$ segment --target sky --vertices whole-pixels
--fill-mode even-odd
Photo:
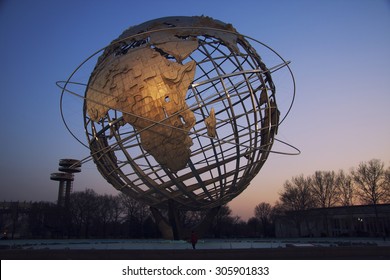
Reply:
[[[390,91],[389,87],[390,71],[390,1],[386,0],[266,1],[259,0],[223,1],[200,0],[194,1],[100,1],[0,0],[0,117],[2,128],[0,143],[0,201],[57,201],[58,183],[50,180],[50,174],[57,171],[59,159],[66,158],[80,159],[89,156],[89,151],[74,139],[66,129],[61,119],[59,104],[61,90],[54,84],[60,80],[66,80],[75,68],[91,54],[107,45],[127,28],[155,18],[177,15],[182,16],[206,15],[231,24],[241,33],[254,38],[270,46],[289,61],[296,80],[296,99],[291,112],[279,128],[277,138],[297,147],[302,154],[294,156],[271,154],[262,169],[245,191],[229,203],[234,215],[246,219],[253,216],[254,207],[263,201],[273,204],[277,199],[285,181],[301,174],[308,176],[319,170],[349,170],[360,163],[375,158],[382,160],[386,166],[390,166]],[[82,166],[82,172],[75,175],[74,192],[91,188],[100,194],[117,194],[116,190],[103,179],[92,162]],[[77,133],[82,126],[81,101],[68,100],[66,111],[71,126]],[[293,152],[288,146],[275,144],[274,151]],[[288,104],[291,96],[282,96],[277,100],[281,104]]]

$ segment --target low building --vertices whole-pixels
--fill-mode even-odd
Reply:
[[[277,238],[296,237],[386,237],[390,236],[390,204],[382,204],[380,205],[369,205],[351,206],[324,208],[319,208],[302,211],[293,211],[287,212],[283,215],[276,218],[275,223],[275,234]]]

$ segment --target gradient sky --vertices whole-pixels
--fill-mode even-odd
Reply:
[[[385,0],[315,1],[263,1],[259,0],[223,1],[202,0],[192,1],[97,1],[1,0],[0,5],[0,113],[2,128],[0,143],[0,200],[55,201],[57,197],[58,183],[49,179],[50,173],[57,171],[59,158],[83,158],[89,155],[89,151],[76,141],[68,132],[62,122],[59,108],[60,90],[54,83],[59,80],[66,80],[73,70],[89,55],[108,44],[128,27],[156,18],[175,15],[191,16],[196,15],[206,15],[231,24],[241,33],[268,44],[286,59],[292,61],[291,66],[297,83],[297,97],[291,113],[279,129],[278,138],[299,148],[302,153],[298,156],[271,155],[261,171],[246,190],[229,204],[234,214],[246,219],[252,216],[255,205],[261,202],[268,202],[272,204],[276,201],[285,181],[300,174],[311,175],[317,170],[348,170],[363,161],[377,158],[390,166],[390,2]],[[82,173],[76,175],[74,186],[76,192],[92,187],[96,192],[113,194],[117,193],[98,173],[92,162],[82,166]],[[73,128],[82,127],[81,100],[72,101],[70,97],[65,111]],[[282,145],[274,145],[276,151],[293,152],[290,148]],[[289,100],[289,95],[278,97],[279,104],[288,104]],[[275,85],[282,89],[286,85]]]

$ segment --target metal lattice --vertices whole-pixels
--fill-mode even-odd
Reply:
[[[177,209],[208,209],[227,203],[242,192],[261,169],[271,151],[280,122],[276,99],[276,91],[271,76],[271,72],[288,65],[285,61],[271,69],[267,68],[256,51],[248,42],[246,37],[239,34],[230,26],[209,18],[205,21],[198,17],[177,17],[155,20],[126,30],[121,36],[105,49],[98,62],[97,66],[111,56],[124,56],[136,49],[145,46],[158,51],[166,59],[182,64],[192,61],[196,63],[195,77],[187,91],[185,102],[196,118],[195,124],[188,133],[192,141],[190,157],[185,167],[179,170],[172,170],[168,167],[159,163],[152,155],[143,148],[139,130],[124,120],[127,111],[112,108],[98,121],[94,120],[88,115],[86,102],[90,101],[86,93],[84,107],[84,123],[92,158],[105,179],[117,189],[156,208],[167,208],[169,201],[174,201]],[[171,34],[180,33],[176,37],[186,40],[190,37],[197,40],[198,47],[182,61],[154,46],[150,39],[151,34],[167,31]],[[204,120],[209,117],[212,110],[215,111],[215,135],[210,136]],[[152,126],[170,126],[174,129],[181,130],[181,124],[171,126],[163,119],[159,121],[149,120]]]

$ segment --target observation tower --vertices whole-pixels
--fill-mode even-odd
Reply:
[[[61,172],[52,173],[49,178],[54,181],[59,181],[59,187],[57,205],[61,207],[68,208],[70,201],[70,195],[72,190],[72,186],[74,179],[74,173],[78,173],[81,172],[81,164],[79,160],[73,159],[61,159],[59,162],[59,166],[58,170]]]

